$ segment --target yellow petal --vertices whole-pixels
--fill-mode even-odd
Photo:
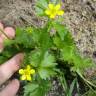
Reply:
[[[62,11],[61,9],[59,12],[58,10],[58,15],[61,15],[61,17],[64,13],[63,9]]]
[[[49,9],[54,9],[54,5],[52,4],[48,4]]]
[[[33,70],[32,68],[30,71],[31,74],[34,74],[35,72],[34,68]]]
[[[45,13],[48,15],[50,15],[50,10],[45,10]]]
[[[28,78],[25,78],[29,81],[33,80],[32,79],[30,75],[25,76]]]
[[[26,80],[26,75],[22,75],[21,78],[21,80]]]
[[[19,74],[24,74],[24,70],[22,69],[20,69],[19,72]]]
[[[50,18],[54,19],[56,15],[52,14],[51,13]]]
[[[31,69],[30,65],[27,65],[27,70],[30,70]]]
[[[61,6],[59,5],[61,4],[58,4],[55,6],[55,10],[59,10]]]

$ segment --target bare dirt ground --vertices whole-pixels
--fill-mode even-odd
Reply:
[[[61,0],[65,2],[63,2],[63,8],[65,12],[64,16],[64,20],[63,23],[66,24],[72,33],[73,36],[75,40],[79,50],[80,50],[81,55],[86,56],[92,58],[96,63],[96,0]],[[0,0],[0,20],[4,22],[5,25],[13,26],[15,27],[19,26],[24,26],[33,25],[33,24],[37,26],[41,24],[42,22],[36,17],[34,12],[33,10],[34,0]],[[51,96],[61,96],[59,92],[59,95],[54,94],[57,92],[50,94],[48,95]],[[95,74],[96,76],[96,71]],[[55,88],[54,90],[56,91]]]

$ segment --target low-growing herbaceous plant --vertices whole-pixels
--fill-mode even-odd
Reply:
[[[0,29],[2,33],[6,36],[6,41],[5,39],[4,46],[5,46],[4,50],[0,55],[0,64],[1,64],[10,58],[14,55],[19,52],[23,52],[25,57],[20,70],[17,72],[19,76],[19,78],[24,84],[23,88],[24,88],[23,96],[46,96],[46,95],[49,91],[52,85],[52,78],[56,78],[60,81],[62,89],[63,90],[65,95],[63,96],[76,96],[74,95],[73,94],[75,89],[77,96],[96,96],[96,90],[95,92],[96,85],[90,79],[88,80],[84,73],[85,73],[85,70],[94,66],[95,68],[95,64],[88,58],[80,56],[79,52],[77,48],[74,40],[71,34],[68,29],[62,22],[62,19],[64,22],[64,9],[62,9],[62,0],[37,0],[37,1],[34,7],[35,9],[36,14],[38,18],[44,18],[42,19],[44,23],[41,27],[36,26],[32,26],[21,28],[17,28],[16,31],[16,37],[12,40],[8,38],[4,32]],[[82,81],[84,85],[82,86],[84,89],[86,93],[82,94],[80,91],[80,84],[80,80]],[[73,78],[69,81],[72,83],[68,83],[67,79],[65,75],[70,75]],[[70,74],[68,73],[66,68],[68,68],[70,72]],[[62,94],[58,95],[61,96],[61,95]]]

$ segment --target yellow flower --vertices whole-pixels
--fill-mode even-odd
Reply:
[[[58,15],[62,16],[64,13],[64,11],[59,8],[61,7],[60,4],[55,5],[53,4],[49,4],[48,7],[49,8],[45,10],[45,14],[47,14],[50,18],[54,18]]]
[[[27,27],[26,30],[28,33],[32,33],[33,31],[32,27]]]
[[[21,80],[26,80],[31,81],[32,80],[31,75],[35,74],[35,70],[33,69],[31,69],[30,64],[29,66],[28,64],[26,69],[21,69],[19,70],[19,74],[22,75],[21,78]]]

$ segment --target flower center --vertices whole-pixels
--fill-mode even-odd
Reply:
[[[56,14],[56,10],[54,8],[50,10],[51,14]]]
[[[29,70],[25,70],[24,74],[25,72],[25,75],[30,75],[30,71]]]

